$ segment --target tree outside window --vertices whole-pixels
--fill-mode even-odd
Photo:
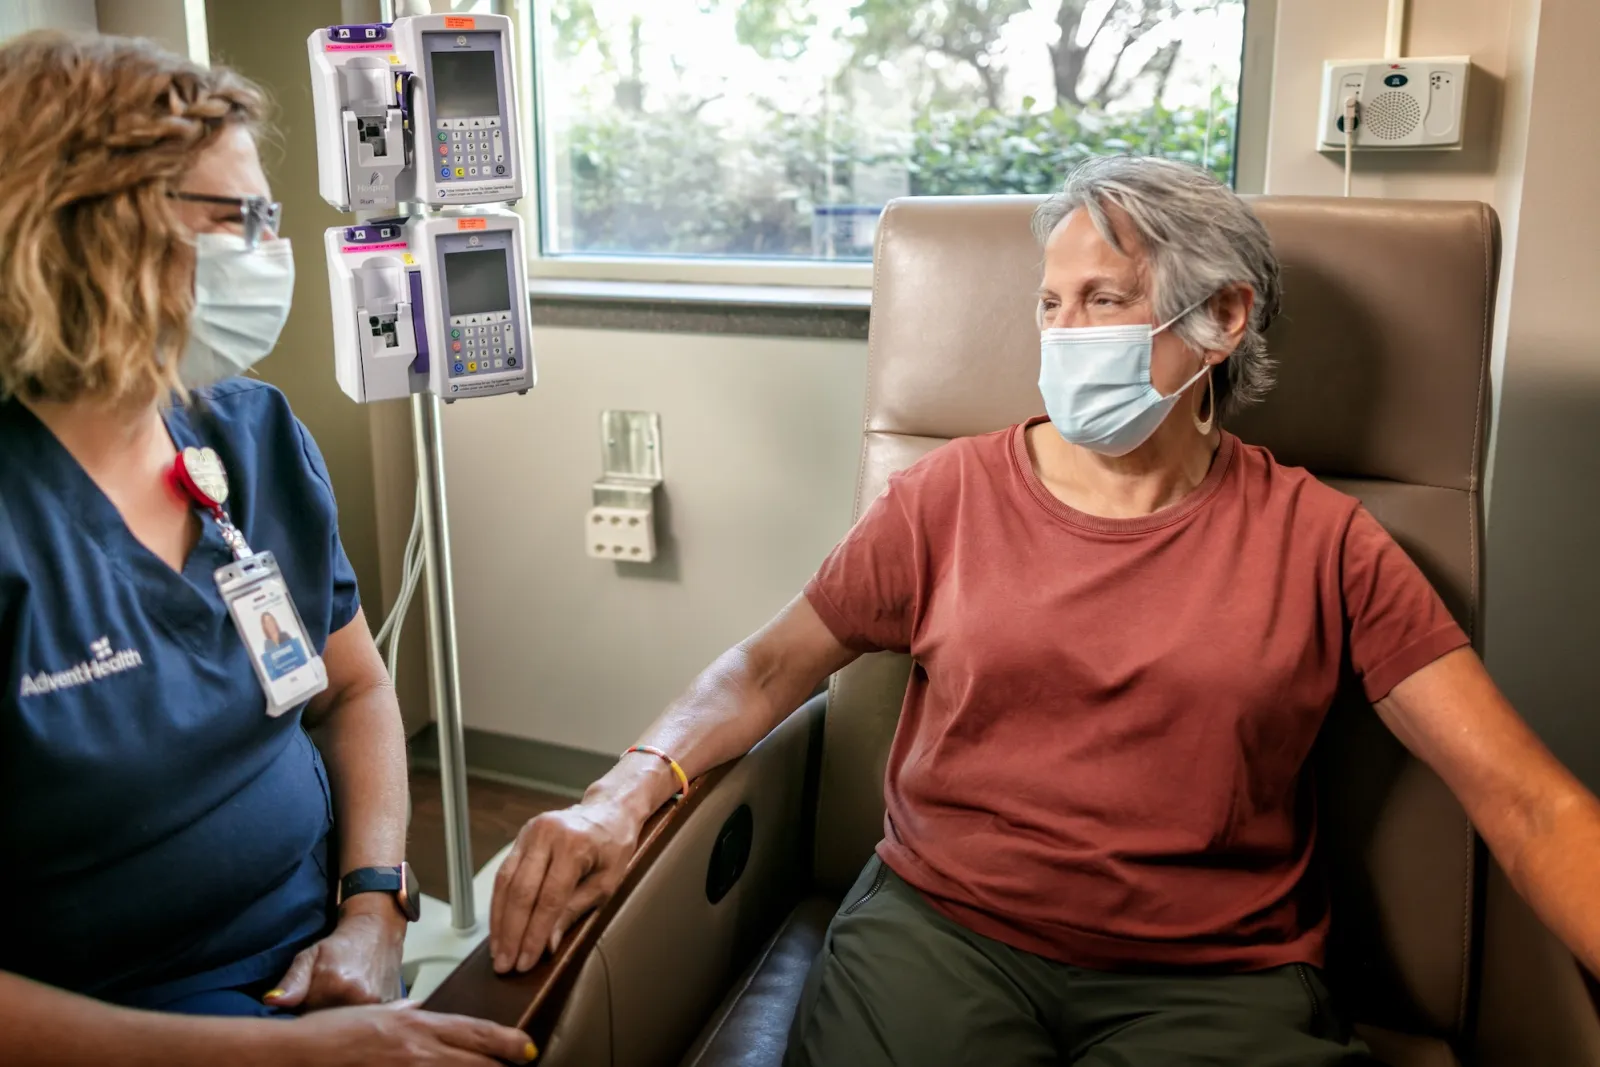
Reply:
[[[878,214],[890,198],[906,195],[1046,192],[1056,188],[1073,164],[1095,154],[1132,152],[1183,159],[1231,181],[1245,0],[674,0],[541,0],[540,66],[545,253],[869,259]]]

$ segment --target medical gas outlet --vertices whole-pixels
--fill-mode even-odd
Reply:
[[[592,558],[628,563],[651,563],[657,556],[654,497],[662,481],[662,452],[659,414],[649,412],[605,411],[601,417],[603,478],[592,486],[593,504],[584,521],[587,554]]]

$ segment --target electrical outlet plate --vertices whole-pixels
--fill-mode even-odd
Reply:
[[[1353,93],[1360,104],[1353,150],[1458,150],[1462,148],[1465,105],[1471,62],[1468,56],[1449,57],[1327,61],[1324,65],[1323,90],[1318,123],[1318,150],[1340,151],[1344,150],[1343,109],[1345,99]]]
[[[615,560],[621,562],[646,563],[654,561],[656,551],[652,510],[640,508],[597,506],[591,509],[586,518],[587,552],[591,558]]]

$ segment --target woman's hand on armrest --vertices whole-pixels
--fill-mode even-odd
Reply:
[[[496,971],[527,970],[585,913],[607,901],[623,880],[645,820],[677,791],[679,785],[667,763],[651,754],[627,754],[571,808],[539,816],[524,825],[496,878],[491,913],[490,947]],[[803,596],[796,598],[765,627],[718,658],[649,729],[640,741],[673,755],[691,779],[748,751],[811,695],[824,678],[851,662],[859,654],[841,645]]]

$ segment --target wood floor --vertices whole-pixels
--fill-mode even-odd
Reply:
[[[526,821],[539,813],[571,805],[573,799],[493,781],[469,778],[469,819],[474,871],[487,862],[495,853],[511,842]],[[407,855],[424,893],[440,899],[449,899],[441,783],[436,771],[413,769],[410,775],[412,811]]]

